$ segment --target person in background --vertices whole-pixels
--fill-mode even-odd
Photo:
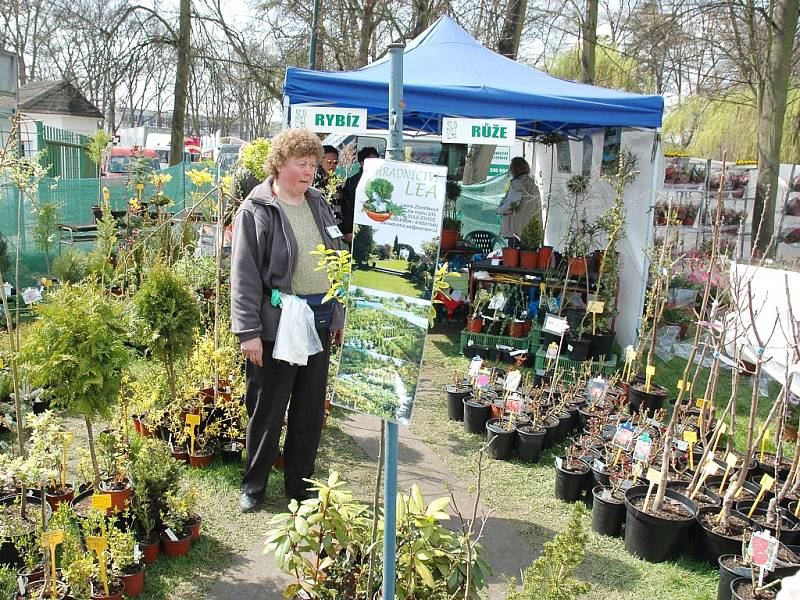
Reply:
[[[500,236],[507,238],[520,237],[523,230],[532,218],[538,220],[539,239],[543,239],[543,234],[541,222],[541,204],[540,193],[536,184],[530,174],[530,166],[524,158],[518,156],[511,159],[509,170],[512,178],[505,196],[496,210],[502,217],[500,228]]]
[[[231,323],[247,361],[245,401],[249,417],[246,441],[247,458],[239,506],[242,513],[254,510],[263,497],[271,467],[277,456],[282,426],[288,405],[287,430],[284,446],[284,487],[289,497],[299,500],[309,497],[306,479],[312,476],[322,429],[331,342],[341,344],[344,311],[337,301],[321,302],[330,285],[325,270],[316,270],[317,258],[310,254],[319,245],[339,250],[342,240],[330,207],[320,192],[310,186],[323,155],[321,143],[315,134],[305,129],[291,129],[274,137],[265,170],[269,175],[266,181],[255,187],[238,209],[234,219],[231,264]],[[298,366],[271,358],[282,312],[272,292],[296,295],[306,300],[314,312],[316,328],[324,351],[308,357],[308,365]]]
[[[340,228],[348,244],[352,244],[355,200],[356,189],[362,175],[365,160],[369,158],[379,158],[380,156],[376,148],[372,147],[364,147],[358,152],[357,157],[361,169],[356,173],[348,178],[345,182],[342,193],[342,220]]]
[[[334,173],[338,165],[339,157],[339,152],[334,146],[326,145],[323,148],[323,157],[318,165],[315,177],[312,186],[322,191],[325,187],[331,174]]]

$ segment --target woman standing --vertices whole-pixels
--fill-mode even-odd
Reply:
[[[319,191],[310,187],[324,152],[316,135],[306,130],[291,129],[274,137],[266,166],[269,177],[252,191],[239,208],[234,219],[231,266],[231,310],[232,330],[238,336],[242,351],[248,360],[246,367],[247,382],[246,403],[249,416],[246,445],[247,458],[239,509],[245,512],[254,510],[263,496],[270,470],[277,455],[282,424],[288,405],[287,431],[284,447],[285,464],[284,485],[288,497],[302,500],[308,496],[306,479],[312,476],[322,427],[331,341],[341,343],[343,311],[337,302],[320,303],[329,286],[325,270],[315,271],[317,259],[310,254],[319,244],[338,250],[342,239],[330,208]],[[274,290],[303,297],[314,310],[317,329],[324,351],[308,357],[307,366],[297,366],[271,358],[282,309],[273,303]]]
[[[532,218],[537,220],[539,233],[538,237],[540,241],[543,239],[541,202],[539,190],[530,174],[530,166],[524,158],[518,156],[511,159],[509,170],[512,178],[508,189],[504,198],[496,210],[502,217],[499,236],[507,238],[520,237],[523,230]]]

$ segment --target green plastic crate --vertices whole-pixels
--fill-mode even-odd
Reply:
[[[473,344],[494,348],[498,345],[507,346],[517,349],[528,350],[529,346],[529,337],[516,338],[508,336],[504,336],[470,332],[465,329],[461,331],[460,344],[460,352],[463,353],[464,349],[471,340]]]
[[[528,338],[528,348],[529,352],[535,352],[539,346],[541,334],[541,326],[538,322],[534,321],[530,330]]]
[[[616,371],[617,365],[617,356],[612,354],[603,362],[596,360],[579,361],[573,360],[562,355],[558,358],[559,366],[559,371],[565,381],[570,382],[574,381],[573,370],[580,373],[587,363],[591,363],[591,373],[594,375],[598,374],[611,375]],[[534,368],[537,374],[541,376],[547,373],[546,369],[548,360],[546,354],[546,348],[543,346],[536,351]]]

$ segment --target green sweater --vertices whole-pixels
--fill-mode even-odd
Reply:
[[[279,199],[280,203],[298,243],[298,255],[292,273],[292,287],[294,295],[323,294],[329,290],[329,284],[325,270],[315,271],[319,257],[309,254],[324,242],[323,241],[310,207],[305,199],[297,206],[289,204]]]

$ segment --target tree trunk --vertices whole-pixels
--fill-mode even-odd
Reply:
[[[177,47],[177,60],[174,98],[171,130],[170,153],[170,166],[176,165],[183,162],[185,119],[189,74],[191,66],[190,47],[191,28],[190,9],[190,0],[180,0],[180,26]]]
[[[100,472],[95,449],[95,444],[91,420],[88,415],[84,415],[89,445],[89,449],[93,468],[95,474],[94,487],[95,493],[99,493]]]
[[[757,146],[758,160],[758,179],[752,219],[752,237],[754,246],[760,254],[767,252],[774,256],[775,245],[769,246],[774,232],[774,219],[780,162],[780,152],[783,136],[783,128],[787,102],[787,94],[794,36],[796,29],[800,7],[800,0],[778,0],[775,5],[772,20],[773,33],[762,85],[757,87],[760,97],[756,100],[759,111],[758,140]]]
[[[362,22],[360,32],[357,59],[359,67],[367,65],[369,61],[369,53],[371,42],[375,28],[375,20],[374,16],[375,10],[375,2],[372,0],[364,0],[363,9]]]
[[[594,84],[595,78],[596,54],[597,31],[598,9],[598,0],[586,0],[586,14],[583,19],[582,36],[582,48],[580,64],[581,71],[580,78],[580,82],[588,84]]]
[[[527,7],[527,0],[509,0],[497,49],[498,53],[511,59],[516,60]]]
[[[415,38],[420,34],[428,27],[431,15],[428,0],[413,0],[412,16],[413,28],[410,34],[410,38]]]

